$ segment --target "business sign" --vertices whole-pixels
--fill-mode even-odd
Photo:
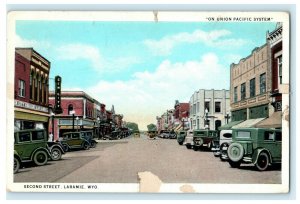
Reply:
[[[17,107],[19,107],[33,110],[43,112],[48,113],[48,108],[41,106],[25,102],[17,100],[14,101],[14,106]]]
[[[61,78],[60,76],[56,76],[55,79],[55,102],[54,111],[57,115],[58,114],[62,113],[61,102]]]

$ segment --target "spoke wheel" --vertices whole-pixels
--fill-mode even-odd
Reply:
[[[257,161],[255,165],[256,167],[259,171],[263,171],[267,169],[269,165],[269,158],[267,154],[268,153],[262,152],[261,152],[258,157]]]

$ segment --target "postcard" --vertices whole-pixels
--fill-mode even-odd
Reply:
[[[118,11],[85,12],[67,11],[13,11],[8,14],[7,69],[7,191],[18,192],[65,192],[192,193],[289,193],[289,188],[289,35],[289,12],[250,12]]]

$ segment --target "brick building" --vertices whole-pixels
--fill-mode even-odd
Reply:
[[[189,124],[188,120],[189,116],[189,103],[179,103],[179,101],[177,100],[175,101],[174,110],[174,115],[173,113],[174,119],[175,131],[177,131],[181,129],[189,129]]]
[[[14,84],[15,82],[14,91],[14,124],[16,130],[25,129],[47,129],[49,120],[48,99],[49,90],[48,85],[49,76],[50,68],[50,62],[32,48],[15,48],[15,75]]]

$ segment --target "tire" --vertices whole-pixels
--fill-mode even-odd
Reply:
[[[83,149],[86,150],[88,150],[90,147],[88,143],[86,141],[83,145]]]
[[[232,143],[228,148],[227,153],[230,160],[234,162],[238,162],[239,161],[243,158],[244,154],[244,150],[243,146],[239,143]]]
[[[183,142],[178,142],[179,145],[183,145]]]
[[[265,171],[268,167],[270,162],[269,161],[269,157],[267,153],[265,152],[261,152],[259,155],[255,164],[256,168],[260,171]]]
[[[55,161],[60,160],[62,156],[62,152],[58,147],[54,147],[53,149],[52,147],[51,153],[51,157],[53,161]]]
[[[91,142],[91,147],[94,148],[96,147],[96,142],[91,141],[93,142]]]
[[[232,168],[239,168],[241,164],[241,161],[236,162],[229,160],[229,163]]]
[[[48,160],[48,156],[46,152],[41,150],[39,150],[34,154],[33,159],[34,163],[38,166],[41,166],[46,164]]]
[[[207,147],[210,151],[212,146],[212,145],[211,141],[210,143],[208,143]]]
[[[13,165],[14,170],[13,168],[14,174],[18,172],[20,168],[21,162],[20,164],[19,158],[18,160],[15,156],[14,159],[14,167]]]
[[[191,149],[192,148],[191,145],[186,145],[187,150],[188,149]]]
[[[193,150],[196,151],[200,150],[199,149],[199,147],[197,146],[193,146]]]

